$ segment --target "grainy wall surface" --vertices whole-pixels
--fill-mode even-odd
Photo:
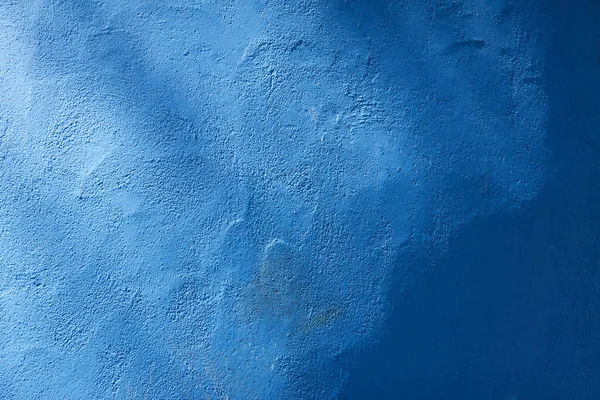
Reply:
[[[409,297],[430,274],[433,263],[451,256],[455,238],[475,221],[499,214],[517,218],[530,209],[553,174],[553,109],[548,81],[568,74],[548,68],[555,28],[553,13],[537,1],[231,0],[97,0],[0,0],[0,399],[337,399],[345,382],[364,388],[370,373],[373,365],[356,355],[381,339],[395,299]],[[395,313],[391,331],[411,320]],[[399,355],[395,362],[410,369],[410,360]],[[404,389],[388,384],[392,399]],[[490,399],[505,399],[505,391],[497,390]],[[503,267],[482,263],[482,270]]]

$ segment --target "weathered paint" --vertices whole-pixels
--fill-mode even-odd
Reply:
[[[443,254],[454,231],[476,217],[500,212],[517,213],[534,200],[544,180],[548,151],[545,142],[549,112],[544,76],[549,29],[537,2],[481,1],[256,1],[94,1],[33,0],[0,2],[0,159],[0,398],[39,399],[336,398],[358,349],[377,340],[389,308],[389,295],[418,280],[428,263],[407,263],[416,252],[435,260]]]

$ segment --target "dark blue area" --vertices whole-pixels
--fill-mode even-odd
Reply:
[[[551,110],[548,140],[553,153],[548,183],[526,213],[518,217],[497,215],[475,221],[459,232],[445,257],[433,266],[428,276],[399,296],[384,339],[376,348],[366,351],[358,361],[341,398],[346,399],[384,398],[431,399],[600,399],[600,218],[600,23],[600,1],[579,1],[549,5],[546,14],[555,31],[546,64],[547,87]]]

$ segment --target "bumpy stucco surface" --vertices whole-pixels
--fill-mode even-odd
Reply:
[[[544,16],[533,2],[487,1],[178,1],[110,1],[0,1],[0,399],[185,399],[192,398],[323,399],[337,396],[356,350],[376,340],[389,309],[389,294],[420,278],[423,265],[405,262],[412,253],[434,260],[444,252],[454,231],[477,216],[498,212],[517,213],[534,199],[543,180],[547,151],[545,140],[548,114],[544,59],[548,44]]]

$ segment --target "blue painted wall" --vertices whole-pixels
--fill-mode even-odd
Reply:
[[[534,202],[520,215],[501,213],[477,219],[455,234],[449,251],[438,263],[432,264],[430,273],[397,299],[382,343],[359,356],[341,399],[384,398],[433,399],[597,399],[600,395],[600,342],[597,333],[600,329],[600,97],[600,3],[582,1],[569,4],[553,1],[544,11],[552,28],[552,43],[546,55],[546,74],[550,113],[547,141],[552,151],[548,180]],[[423,263],[422,258],[415,257],[415,263]]]
[[[529,1],[300,1],[117,1],[36,0],[0,2],[0,399],[160,399],[493,398],[596,398],[598,349],[594,335],[598,323],[597,168],[598,51],[597,2],[581,0],[580,8]]]

